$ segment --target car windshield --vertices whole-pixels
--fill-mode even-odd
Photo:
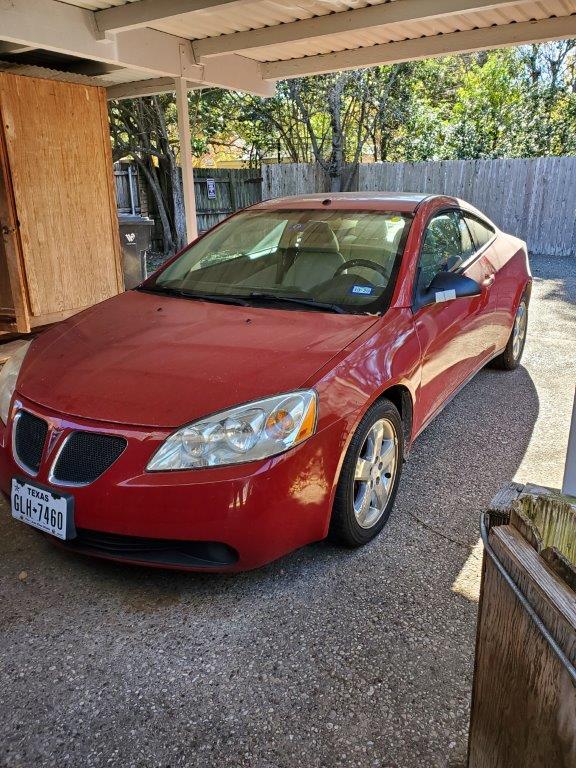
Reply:
[[[383,311],[391,295],[398,263],[403,250],[412,216],[391,212],[370,212],[343,210],[310,210],[265,210],[245,211],[229,219],[205,235],[143,286],[144,290],[152,290],[196,298],[298,309],[317,309],[321,311],[370,312]]]

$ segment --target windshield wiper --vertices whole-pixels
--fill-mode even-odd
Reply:
[[[249,306],[249,303],[241,297],[228,295],[215,294],[193,293],[183,291],[182,294],[184,297],[210,302],[243,306]]]
[[[159,294],[178,296],[181,296],[181,291],[177,289],[164,286],[137,286],[134,290],[141,292],[145,292]]]
[[[249,306],[248,302],[240,297],[221,294],[196,293],[166,286],[155,286],[147,287],[141,286],[136,289],[140,291],[155,293],[185,298],[218,303],[245,306]]]
[[[248,296],[249,300],[259,301],[285,303],[290,303],[308,307],[317,310],[327,310],[335,313],[346,314],[345,310],[336,304],[320,302],[313,298],[309,298],[286,296],[279,296],[274,294],[262,292],[251,292]]]
[[[254,302],[287,303],[308,307],[315,310],[332,312],[342,314],[347,313],[341,307],[335,304],[321,302],[311,298],[284,296],[280,296],[270,293],[254,291],[248,294],[246,298],[234,295],[198,293],[172,287],[154,285],[156,286],[140,286],[136,290],[185,298],[201,300],[218,303],[247,306]]]

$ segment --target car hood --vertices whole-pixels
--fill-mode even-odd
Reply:
[[[375,322],[373,316],[234,306],[130,291],[87,310],[44,333],[34,341],[20,372],[16,390],[22,396],[59,413],[102,421],[147,426],[175,427],[234,405],[301,387],[314,373]]]

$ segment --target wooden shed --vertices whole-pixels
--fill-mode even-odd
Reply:
[[[0,72],[0,250],[0,333],[26,333],[35,328],[58,321],[123,290],[119,235],[112,174],[112,164],[105,89],[95,86]]]

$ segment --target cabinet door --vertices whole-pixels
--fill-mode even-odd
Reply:
[[[109,130],[104,88],[0,73],[0,96],[10,174],[18,220],[30,321],[32,327],[55,322],[116,294],[123,289],[120,261],[118,224],[114,198]]]
[[[26,290],[23,271],[21,246],[18,228],[18,221],[15,207],[4,138],[2,114],[0,108],[0,331],[26,333],[30,331],[30,324],[26,296]]]

